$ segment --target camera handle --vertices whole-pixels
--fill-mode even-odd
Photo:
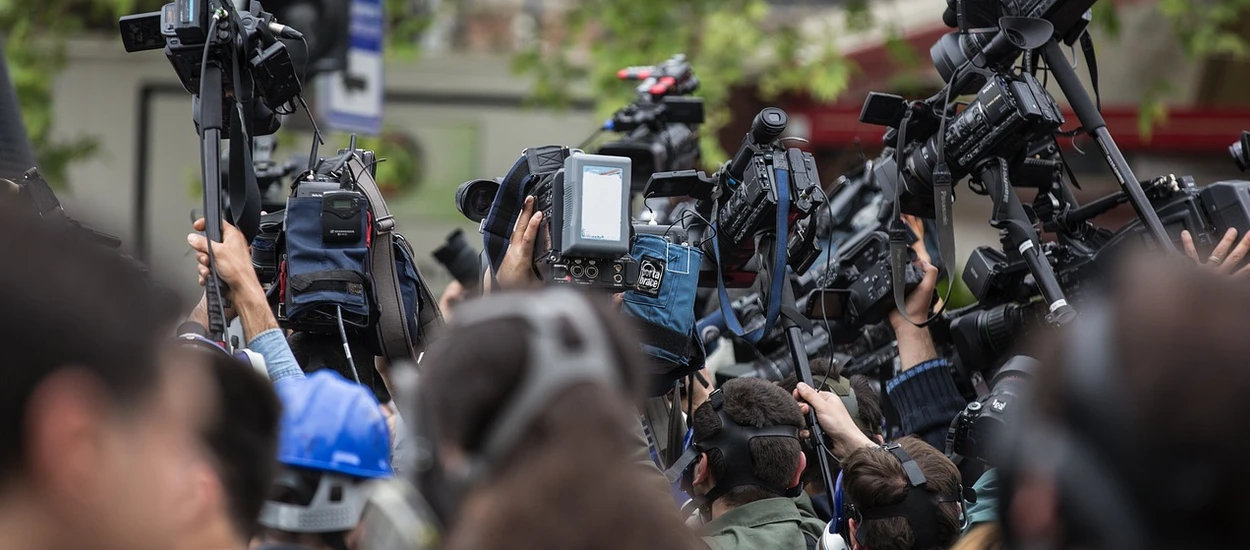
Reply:
[[[1053,38],[1042,48],[1042,55],[1086,133],[1090,134],[1106,159],[1116,179],[1127,196],[1136,213],[1151,236],[1163,250],[1169,253],[1175,253],[1176,249],[1151,205],[1140,184],[1108,130],[1104,119],[1077,76],[1057,42]]]
[[[797,309],[793,287],[789,280],[788,269],[780,273],[769,273],[774,277],[781,277],[784,281],[781,294],[781,317],[788,346],[798,380],[813,388],[818,388],[814,383],[802,334],[806,328],[809,333],[812,329],[812,324]],[[835,485],[829,462],[830,453],[826,441],[826,436],[817,419],[815,408],[809,407],[807,418],[811,439],[809,443],[816,452],[818,463],[830,505],[834,506]]]
[[[1053,326],[1064,326],[1076,318],[1076,311],[1069,305],[1050,265],[1042,252],[1040,240],[1010,182],[1009,162],[1001,157],[991,157],[979,164],[974,170],[978,179],[989,193],[993,203],[990,225],[1003,232],[1005,244],[1018,251],[1039,286],[1048,306],[1046,321]]]
[[[223,242],[221,183],[221,139],[224,122],[222,81],[223,75],[222,68],[214,61],[208,61],[203,65],[199,97],[201,138],[201,152],[205,229],[205,236],[209,240],[210,270],[205,285],[209,324],[207,337],[218,342],[225,342],[226,321],[224,311],[228,304],[224,297],[227,290],[225,284],[218,279],[212,250],[215,244]]]

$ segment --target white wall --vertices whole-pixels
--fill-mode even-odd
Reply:
[[[56,132],[59,136],[94,135],[100,139],[101,154],[72,168],[67,192],[61,192],[68,212],[132,243],[136,165],[138,97],[144,83],[177,83],[172,69],[160,51],[125,55],[119,40],[102,38],[72,43],[69,65],[55,84]],[[503,175],[525,147],[552,143],[579,144],[600,122],[586,112],[554,112],[528,108],[394,104],[386,106],[386,123],[414,134],[425,151],[427,174],[451,181],[425,181],[423,193],[394,201],[400,227],[426,257],[452,227],[468,225],[461,217],[445,215],[446,208],[432,209],[418,202],[432,194],[448,202],[456,185],[469,178]],[[151,263],[167,277],[176,276],[178,287],[190,295],[197,292],[185,243],[191,209],[201,207],[196,185],[200,161],[197,136],[191,118],[189,94],[159,95],[153,102],[149,161],[148,238]],[[528,84],[510,74],[505,57],[445,56],[433,59],[387,64],[387,85],[390,92],[445,92],[455,94],[523,97]],[[429,261],[422,267],[428,277],[442,280],[444,272]],[[332,152],[347,143],[328,143],[321,151]],[[276,155],[283,159],[296,151],[285,150]]]

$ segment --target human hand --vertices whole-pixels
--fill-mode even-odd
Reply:
[[[794,392],[794,397],[799,403],[801,411],[805,415],[813,409],[818,422],[830,441],[834,455],[840,459],[844,459],[857,448],[874,445],[871,439],[864,435],[855,424],[840,397],[831,392],[820,392],[800,381]]]
[[[1181,234],[1182,241],[1186,254],[1197,263],[1202,264],[1218,273],[1227,274],[1240,277],[1250,275],[1250,264],[1234,272],[1233,270],[1246,256],[1250,249],[1250,232],[1246,233],[1233,249],[1233,244],[1237,236],[1237,230],[1230,227],[1204,264],[1199,258],[1192,236],[1187,230],[1183,230]]]
[[[466,299],[468,294],[463,285],[458,280],[453,280],[447,285],[439,299],[439,308],[445,320],[451,322],[451,311],[453,307]]]
[[[217,274],[221,281],[232,289],[241,289],[253,285],[260,288],[251,259],[250,246],[243,234],[230,224],[222,222],[223,243],[212,243],[213,258]],[[199,282],[203,287],[210,273],[209,239],[201,233],[192,233],[187,236],[188,243],[196,253],[198,264]],[[203,232],[206,226],[204,218],[194,221],[193,227],[196,231]]]
[[[908,321],[922,322],[927,318],[932,310],[933,294],[938,278],[939,270],[923,258],[918,258],[916,264],[924,273],[923,279],[919,284],[905,299],[904,305],[906,309],[907,319],[899,311],[895,310],[890,313],[889,320],[896,331],[918,328]]]
[[[500,265],[496,278],[502,289],[530,288],[539,282],[533,271],[533,261],[534,245],[543,217],[542,211],[534,212],[535,197],[530,196],[525,199],[523,210],[516,220],[508,249]]]

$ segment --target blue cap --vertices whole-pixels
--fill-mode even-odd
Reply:
[[[280,381],[275,387],[284,407],[281,423],[278,458],[283,465],[367,478],[388,478],[393,476],[390,460],[389,430],[379,404],[367,389],[343,378],[337,373],[329,369],[318,371],[304,379],[288,379]]]

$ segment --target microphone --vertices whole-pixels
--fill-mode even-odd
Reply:
[[[303,39],[303,34],[291,27],[274,22],[271,21],[268,25],[268,28],[274,33],[283,38],[296,39]]]

